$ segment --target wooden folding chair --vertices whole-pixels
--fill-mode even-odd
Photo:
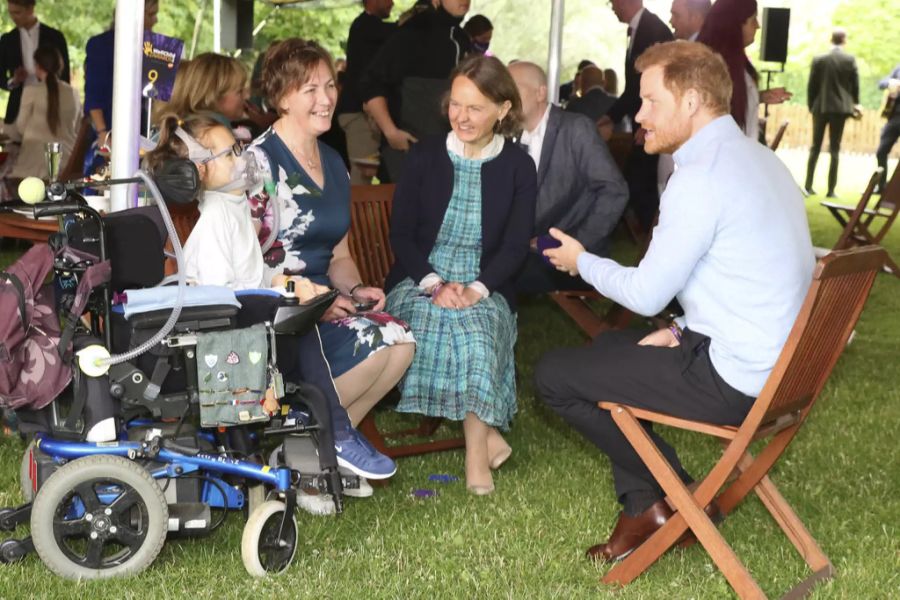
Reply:
[[[168,209],[180,242],[183,246],[186,242],[194,226],[199,219],[200,214],[197,201],[193,201],[187,204],[166,203]],[[167,239],[164,249],[167,256],[165,264],[165,275],[171,275],[177,272],[177,265],[174,257],[171,239]]]
[[[395,186],[390,185],[354,185],[351,189],[351,224],[348,241],[351,255],[359,270],[363,283],[370,286],[382,287],[394,259],[389,240],[389,227],[392,202]],[[386,440],[406,437],[427,438],[433,436],[443,421],[441,418],[423,417],[418,427],[387,433],[381,432],[376,425],[374,414],[370,412],[359,425],[359,429],[379,451],[393,458],[415,455],[464,447],[465,441],[462,437],[408,444],[388,445]]]
[[[784,136],[790,121],[788,120],[784,120],[779,127],[772,141],[769,146],[773,152],[778,148]]]
[[[874,190],[883,173],[880,168],[873,174],[860,200],[855,207],[825,201],[821,202],[842,226],[843,230],[832,250],[837,250],[859,246],[872,245],[880,245],[900,211],[900,166],[899,164],[873,208],[868,206]],[[885,271],[900,277],[900,267],[890,256],[886,254]]]
[[[582,331],[591,339],[602,332],[611,329],[622,329],[628,326],[635,316],[633,312],[614,302],[603,315],[595,309],[594,303],[603,300],[604,296],[594,290],[562,290],[552,292],[548,295],[565,313],[571,317]],[[648,250],[652,237],[652,231],[658,221],[659,215],[658,210],[650,231],[640,243],[640,250],[637,260],[639,263]]]
[[[881,269],[886,253],[882,248],[869,247],[838,251],[827,256],[817,265],[812,284],[789,336],[766,384],[743,423],[737,428],[672,417],[665,414],[607,402],[599,402],[600,408],[608,411],[666,493],[675,511],[674,515],[644,543],[603,577],[603,583],[627,584],[642,573],[677,541],[688,528],[692,531],[740,598],[765,598],[764,593],[703,510],[723,486],[728,485],[716,500],[723,515],[732,512],[751,491],[755,493],[812,570],[812,574],[790,591],[784,598],[797,598],[807,595],[817,582],[833,577],[834,567],[771,480],[768,473],[803,424],[847,342],[863,308],[876,274]],[[724,447],[723,455],[692,494],[674,471],[643,428],[641,421],[656,423],[717,437]],[[748,450],[750,443],[766,438],[770,440],[755,457]],[[733,472],[737,479],[728,481]]]
[[[86,153],[90,145],[89,141],[92,127],[89,117],[85,116],[81,118],[75,141],[71,152],[66,163],[58,175],[58,181],[69,181],[81,178],[83,173],[83,165]]]
[[[632,150],[634,145],[634,141],[633,134],[629,133],[613,133],[609,140],[606,141],[607,146],[620,171],[624,172],[625,166]]]
[[[608,329],[620,329],[626,327],[634,316],[632,312],[616,304],[609,308],[605,314],[600,314],[593,305],[605,297],[593,290],[559,290],[549,293],[550,297],[576,324],[590,339]],[[620,171],[624,172],[625,166],[634,145],[634,139],[632,133],[614,133],[606,143],[609,150]],[[644,247],[639,255],[643,256],[648,242],[642,234],[636,216],[628,207],[620,220],[636,243]]]

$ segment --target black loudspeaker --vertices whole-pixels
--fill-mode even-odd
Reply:
[[[253,0],[222,0],[221,5],[220,20],[221,50],[249,49],[253,48],[254,6]]]
[[[790,8],[764,8],[763,11],[760,59],[765,62],[774,62],[785,63],[787,56],[788,38],[790,18]]]

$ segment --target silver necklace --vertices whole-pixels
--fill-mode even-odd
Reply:
[[[301,152],[297,146],[293,144],[289,144],[290,148],[296,157],[299,158],[301,163],[305,163],[309,169],[317,170],[320,168],[319,159],[318,155],[314,161],[312,158],[307,157]],[[316,150],[316,156],[319,153]]]
[[[292,142],[288,141],[288,137],[281,132],[279,132],[280,137],[285,141],[288,147],[301,164],[305,163],[306,167],[312,170],[318,170],[320,166],[317,145],[315,148],[315,160],[306,156],[303,152],[301,152],[298,146]]]

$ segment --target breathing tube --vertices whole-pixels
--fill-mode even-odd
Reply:
[[[275,183],[272,179],[266,179],[264,183],[264,188],[269,198],[268,206],[272,206],[272,226],[267,238],[261,247],[263,255],[272,247],[277,238],[280,226],[280,203],[277,197],[277,187]]]
[[[83,372],[92,377],[104,375],[110,366],[128,361],[148,351],[170,333],[177,322],[183,307],[185,291],[187,285],[184,264],[184,254],[178,235],[164,200],[156,184],[150,176],[142,170],[138,170],[133,177],[140,178],[150,192],[156,205],[160,212],[171,241],[177,265],[177,277],[178,287],[175,303],[167,320],[156,334],[142,344],[124,353],[115,355],[109,355],[109,351],[101,345],[92,345],[78,352],[79,366]]]

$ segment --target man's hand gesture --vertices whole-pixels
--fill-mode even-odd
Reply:
[[[572,276],[578,276],[577,260],[579,255],[585,251],[583,245],[574,238],[566,234],[562,231],[556,228],[550,228],[549,233],[555,239],[562,243],[559,247],[545,250],[544,254],[558,270],[566,272]]]

